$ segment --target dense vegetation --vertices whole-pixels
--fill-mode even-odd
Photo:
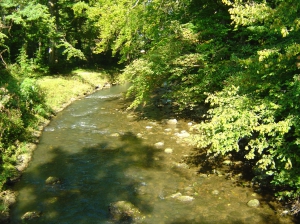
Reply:
[[[165,90],[160,92],[162,104],[170,104],[179,111],[197,116],[202,121],[196,128],[199,132],[192,138],[192,143],[209,154],[218,157],[237,152],[250,162],[260,179],[275,187],[278,199],[297,200],[300,195],[300,135],[299,131],[300,57],[300,0],[124,0],[94,0],[76,1],[60,0],[46,1],[38,0],[32,1],[4,0],[0,3],[0,57],[2,64],[0,99],[0,118],[1,186],[13,168],[12,156],[15,148],[25,138],[25,130],[36,115],[47,116],[47,109],[43,103],[43,96],[34,83],[35,78],[49,72],[55,73],[78,65],[85,66],[99,66],[112,63],[117,60],[126,66],[122,78],[133,83],[127,95],[135,97],[130,109],[146,104],[158,89]],[[4,76],[8,78],[13,85],[7,85]],[[203,105],[209,108],[204,115]]]

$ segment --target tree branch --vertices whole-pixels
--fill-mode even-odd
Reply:
[[[139,1],[140,0],[135,1],[137,2],[132,6],[132,9],[136,7],[138,5]]]
[[[2,56],[3,53],[7,51],[7,49],[3,50],[0,54],[0,60],[1,58],[3,65],[4,63],[5,68],[7,68],[7,65],[5,61]]]

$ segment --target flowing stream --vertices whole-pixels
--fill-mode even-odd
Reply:
[[[169,124],[164,120],[156,120],[140,119],[123,109],[125,104],[121,93],[125,90],[126,86],[117,86],[109,89],[102,90],[74,103],[58,114],[44,130],[37,148],[34,152],[33,159],[18,183],[14,186],[14,190],[18,192],[17,203],[12,209],[11,214],[12,223],[65,224],[71,224],[134,223],[134,221],[121,222],[113,221],[108,208],[110,204],[119,201],[127,201],[131,203],[140,211],[141,219],[135,222],[148,224],[219,223],[294,223],[289,216],[282,216],[276,212],[272,203],[253,191],[251,187],[236,186],[232,180],[227,180],[224,175],[201,175],[197,173],[197,169],[183,162],[183,158],[187,156],[192,149],[184,143],[183,138],[189,132],[190,126],[187,122],[179,120],[177,124]],[[20,219],[25,213],[31,211],[41,212],[41,216],[24,222]],[[261,204],[258,208],[247,207],[247,201],[257,198]],[[46,179],[51,176],[59,179],[56,184],[46,184]]]

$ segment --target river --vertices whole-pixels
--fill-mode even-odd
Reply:
[[[75,102],[57,115],[44,130],[29,166],[25,171],[20,181],[14,186],[14,190],[18,192],[17,201],[11,212],[11,223],[17,224],[22,223],[21,217],[27,212],[36,211],[40,217],[28,220],[24,223],[52,224],[133,223],[135,221],[119,222],[112,220],[108,209],[110,204],[119,201],[126,201],[131,203],[140,211],[141,219],[135,222],[150,224],[217,223],[294,223],[291,217],[281,215],[274,209],[275,203],[265,198],[248,186],[238,186],[234,180],[227,180],[226,175],[202,174],[197,173],[198,168],[190,165],[184,161],[194,149],[186,144],[183,137],[189,132],[191,123],[181,120],[171,123],[166,120],[154,119],[141,119],[134,114],[125,110],[125,104],[122,94],[126,87],[118,86],[102,90]],[[248,207],[247,202],[252,199],[260,200],[260,206],[256,208]],[[50,177],[56,178],[56,183],[47,184],[46,180]]]

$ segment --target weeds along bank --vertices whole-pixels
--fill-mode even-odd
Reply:
[[[45,125],[47,125],[53,115],[67,106],[73,101],[103,87],[110,79],[107,72],[93,72],[81,70],[77,70],[67,75],[46,76],[33,78],[23,77],[12,74],[8,70],[0,71],[1,80],[0,78],[0,224],[8,219],[9,207],[15,200],[15,194],[9,190],[9,186],[17,180],[30,161],[32,152]]]

